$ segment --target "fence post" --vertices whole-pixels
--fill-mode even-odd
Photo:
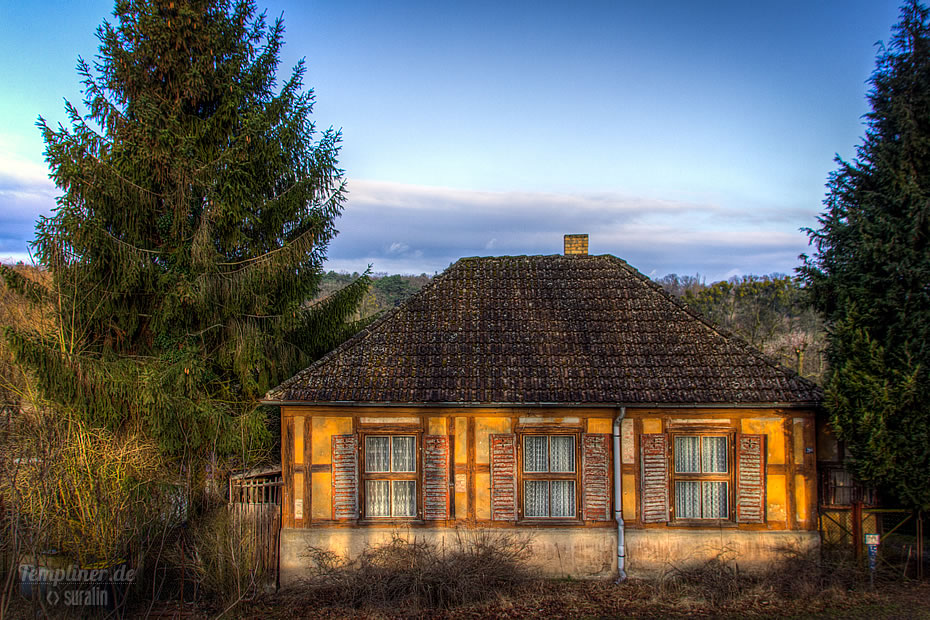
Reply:
[[[858,560],[862,558],[862,553],[864,541],[863,538],[863,513],[862,509],[863,505],[861,501],[854,501],[851,506],[851,519],[852,535],[855,557]]]

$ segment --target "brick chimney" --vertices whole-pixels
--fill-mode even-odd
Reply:
[[[588,234],[566,234],[564,237],[564,253],[566,256],[571,255],[588,255]]]

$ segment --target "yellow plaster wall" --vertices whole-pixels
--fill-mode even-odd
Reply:
[[[295,519],[299,519],[303,520],[307,518],[309,507],[304,499],[304,474],[301,472],[295,472],[293,477],[294,482],[293,505],[290,507]],[[298,512],[298,502],[300,505],[300,509]]]
[[[767,464],[786,464],[786,451],[783,418],[744,418],[742,422],[741,429],[744,434],[762,434],[766,435],[767,454],[766,459]]]
[[[468,439],[467,434],[468,420],[464,417],[457,417],[455,420],[455,464],[467,464],[467,453]]]
[[[346,417],[313,417],[311,421],[312,449],[312,464],[332,464],[332,436],[353,433],[353,419]]]
[[[296,416],[293,418],[294,422],[294,441],[293,452],[295,464],[304,464],[304,416]]]
[[[662,420],[655,418],[647,418],[642,420],[643,433],[653,434],[662,432]]]
[[[810,445],[807,429],[811,422],[811,420],[800,418],[795,418],[792,423],[793,425],[793,456],[795,465],[803,465],[805,458],[804,448]]]
[[[479,519],[491,519],[491,477],[489,473],[475,473],[476,483],[476,517]]]
[[[612,419],[594,418],[590,418],[588,421],[587,433],[601,433],[608,434],[612,432]]]
[[[486,464],[490,463],[490,445],[489,434],[502,434],[511,433],[512,424],[510,417],[497,417],[493,418],[475,418],[476,463],[481,464]]]
[[[455,519],[463,519],[467,518],[467,492],[455,492]]]
[[[802,474],[795,474],[795,498],[796,518],[799,524],[806,523],[810,517],[808,509],[812,484],[809,484],[806,476]]]
[[[621,478],[622,484],[622,515],[624,520],[633,520],[637,518],[636,509],[636,474],[623,474]]]
[[[331,473],[327,472],[315,472],[311,474],[311,515],[312,519],[332,519],[332,482]]]
[[[787,493],[786,476],[783,474],[769,474],[766,476],[767,482],[766,494],[767,508],[767,513],[766,518],[770,521],[787,521]]]
[[[432,435],[447,435],[446,417],[429,417],[427,424],[427,434]]]

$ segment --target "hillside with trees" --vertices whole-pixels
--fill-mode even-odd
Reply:
[[[431,281],[432,277],[424,273],[417,275],[390,275],[384,272],[380,272],[370,275],[371,285],[358,307],[356,318],[360,320],[370,318],[399,305],[407,298],[418,291]],[[361,277],[357,272],[350,274],[331,270],[323,275],[316,301],[324,300],[338,291],[350,285]]]

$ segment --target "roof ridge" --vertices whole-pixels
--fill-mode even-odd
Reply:
[[[725,339],[734,343],[752,355],[778,371],[786,374],[789,379],[797,379],[807,384],[807,386],[818,391],[822,391],[821,387],[813,381],[802,376],[794,370],[783,365],[775,359],[760,350],[737,334],[721,326],[676,297],[621,258],[609,254],[604,255],[616,261],[625,269],[662,295],[693,318],[699,321]]]

